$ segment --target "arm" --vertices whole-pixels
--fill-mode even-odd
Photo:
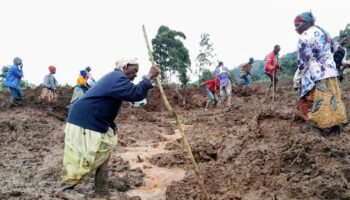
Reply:
[[[131,102],[140,101],[145,98],[147,97],[148,90],[153,87],[151,81],[154,77],[158,76],[159,72],[159,68],[158,65],[153,65],[150,69],[146,79],[142,80],[139,84],[135,85],[124,75],[120,75],[115,81],[117,81],[112,84],[111,92],[111,96],[116,99],[121,100],[129,101]]]
[[[52,76],[51,75],[49,81],[50,79],[50,88],[55,91],[57,88],[57,83],[56,79]]]
[[[247,68],[247,73],[246,71],[247,75],[251,75],[251,71],[252,65],[250,63]]]
[[[309,63],[313,55],[311,45],[309,44],[309,40],[302,40],[304,41],[299,40],[298,49],[298,67],[293,80],[294,84],[294,88],[300,88],[301,86],[301,80],[308,68],[310,63]]]
[[[88,73],[88,79],[90,79],[95,82],[95,80],[91,74],[92,73]]]
[[[200,84],[203,85],[207,85],[210,80],[209,80],[207,81],[206,81]],[[216,83],[216,78],[215,81]]]
[[[269,55],[267,56],[266,57],[265,65],[267,69],[268,67],[268,69],[272,67],[273,65],[273,59],[269,57],[271,56]]]
[[[134,102],[139,101],[147,97],[148,90],[153,87],[149,79],[145,79],[140,82],[139,84],[135,85],[125,76],[121,76],[117,81],[113,83],[110,94],[112,97],[118,100]]]
[[[214,72],[215,80],[215,84],[216,86],[219,78],[217,68],[216,68]]]
[[[19,79],[21,79],[23,76],[23,72],[16,67],[16,69],[15,67],[12,71],[15,77]]]
[[[350,61],[348,60],[346,60],[343,65],[347,67],[350,67]]]
[[[50,84],[49,77],[46,75],[44,78],[44,82],[43,83],[44,87],[50,88]]]

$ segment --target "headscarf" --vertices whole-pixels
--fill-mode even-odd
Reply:
[[[22,59],[18,57],[15,57],[13,61],[14,64],[18,66],[22,63]]]
[[[303,22],[303,23],[305,22],[309,22],[313,24],[315,22],[315,18],[311,12],[305,12],[300,14],[295,18],[294,23]]]
[[[301,23],[310,22],[313,26],[315,22],[315,18],[311,12],[305,12],[300,14],[295,18],[294,23]],[[334,53],[335,45],[335,44],[328,32],[327,32],[322,28],[318,26],[315,27],[319,28],[322,31],[326,38],[327,43],[329,43],[330,44],[332,53]]]
[[[85,70],[81,70],[80,73],[81,76],[86,77],[87,73],[87,71]]]
[[[56,71],[56,67],[54,66],[49,66],[49,68],[48,68],[50,72],[52,72]]]
[[[116,69],[120,69],[121,70],[129,64],[131,64],[138,65],[139,63],[137,62],[137,58],[124,59],[124,58],[119,60],[115,63],[116,65]]]

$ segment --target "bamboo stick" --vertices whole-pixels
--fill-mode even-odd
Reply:
[[[200,175],[198,166],[195,160],[189,143],[187,137],[184,132],[181,120],[179,116],[169,103],[166,96],[160,80],[159,76],[157,76],[156,80],[163,100],[165,105],[174,118],[175,118],[176,124],[182,136],[182,139],[187,151],[189,159],[191,160],[192,167],[197,179],[197,181],[201,189],[204,194],[206,200],[210,200],[210,197],[206,188],[204,184],[204,181],[201,175]],[[155,63],[152,52],[149,42],[145,27],[143,24],[143,31],[146,44],[148,51],[148,55],[153,66]]]

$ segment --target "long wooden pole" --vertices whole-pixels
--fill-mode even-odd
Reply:
[[[183,128],[181,120],[179,116],[169,103],[166,96],[159,77],[158,75],[156,80],[163,100],[163,101],[169,112],[171,112],[172,116],[175,118],[176,124],[181,133],[183,142],[186,148],[188,155],[188,157],[191,161],[193,170],[195,173],[197,180],[198,183],[201,189],[204,194],[206,200],[210,200],[210,197],[204,183],[204,181],[201,175],[200,175],[198,166],[195,160],[192,152],[191,147],[185,134]],[[143,30],[145,41],[147,46],[149,58],[153,66],[155,63],[152,51],[149,42],[145,27],[143,24]]]
[[[273,71],[273,77],[272,75],[273,83],[273,87],[272,85],[273,93],[272,94],[273,102],[274,104],[275,98],[275,73],[274,75],[275,71]]]

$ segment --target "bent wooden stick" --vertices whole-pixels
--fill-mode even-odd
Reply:
[[[192,150],[187,138],[185,134],[183,129],[181,120],[179,116],[176,111],[172,108],[168,101],[161,83],[159,76],[158,75],[156,80],[164,103],[168,110],[176,120],[176,124],[182,136],[182,139],[187,151],[189,159],[191,160],[193,171],[194,171],[197,178],[197,181],[200,187],[204,194],[206,200],[210,200],[210,197],[204,184],[204,181],[202,177],[199,172],[198,166],[193,156]],[[148,38],[145,27],[143,24],[143,31],[148,51],[148,55],[153,66],[155,63],[150,45],[149,44]]]

